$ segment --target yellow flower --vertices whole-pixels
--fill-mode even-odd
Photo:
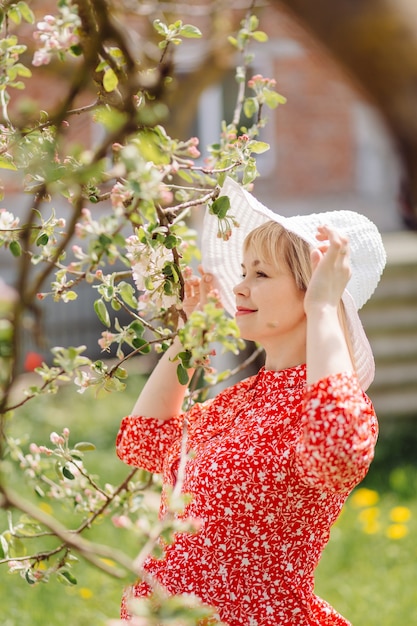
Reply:
[[[408,527],[403,524],[398,524],[400,523],[396,524],[391,524],[386,530],[386,535],[389,539],[398,540],[404,538],[408,533]]]
[[[392,508],[390,512],[390,518],[393,522],[398,523],[403,523],[409,521],[412,515],[411,511],[408,507],[402,506],[397,506]]]
[[[376,520],[368,520],[362,527],[362,531],[366,534],[374,534],[378,533],[381,529],[381,524]]]
[[[50,516],[53,512],[53,510],[52,508],[49,504],[45,502],[41,502],[39,505],[39,509],[40,509],[45,513],[49,514]]]
[[[365,524],[373,522],[375,522],[377,518],[378,518],[380,514],[380,510],[379,508],[374,506],[374,507],[365,508],[359,512],[358,517],[361,522]]]
[[[85,587],[81,587],[79,590],[79,594],[81,597],[82,598],[86,600],[90,599],[93,595],[93,593],[91,589]]]
[[[110,567],[115,567],[116,565],[116,564],[112,559],[106,558],[102,557],[104,558],[100,558],[100,559],[102,562]]]
[[[47,566],[45,562],[43,561],[42,561],[35,564],[35,569],[43,571],[45,571],[47,570]]]
[[[351,505],[355,508],[361,508],[374,506],[379,500],[379,493],[373,490],[366,488],[358,488],[351,494],[350,501]]]

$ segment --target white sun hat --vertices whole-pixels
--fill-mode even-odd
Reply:
[[[376,227],[367,217],[352,211],[340,210],[287,217],[282,216],[268,209],[238,183],[227,176],[218,196],[227,196],[230,200],[230,213],[240,225],[232,228],[230,237],[226,240],[218,236],[220,220],[207,209],[204,218],[202,240],[202,265],[205,272],[211,273],[215,276],[222,303],[228,313],[234,317],[236,308],[233,287],[241,281],[241,266],[244,240],[248,233],[264,223],[271,220],[280,224],[287,230],[297,235],[314,248],[319,244],[316,238],[317,226],[325,224],[336,229],[349,238],[349,251],[352,274],[342,297],[346,312],[347,324],[352,346],[355,369],[362,389],[366,390],[372,382],[375,374],[375,366],[372,351],[359,317],[358,311],[372,295],[379,281],[386,262],[386,255],[380,234]]]

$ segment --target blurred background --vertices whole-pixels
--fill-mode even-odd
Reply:
[[[381,433],[375,460],[360,492],[352,497],[334,531],[329,548],[319,569],[318,591],[357,626],[393,626],[417,623],[417,611],[413,588],[417,573],[417,243],[416,224],[411,211],[405,174],[394,139],[377,107],[319,43],[275,3],[259,6],[260,29],[268,33],[269,42],[254,47],[253,73],[276,79],[277,89],[288,101],[270,114],[263,138],[272,148],[258,159],[261,177],[255,183],[254,194],[271,209],[285,215],[343,209],[359,211],[374,221],[382,233],[388,257],[386,270],[372,300],[362,309],[361,316],[376,357],[376,378],[369,391],[379,416]],[[204,39],[181,44],[176,57],[176,81],[171,93],[168,133],[179,138],[199,137],[203,163],[207,145],[217,141],[222,120],[232,121],[237,88],[234,76],[237,59],[227,40],[245,14],[246,2],[203,2],[178,5],[178,17],[201,27]],[[114,440],[121,416],[129,411],[148,371],[154,366],[152,358],[141,356],[132,365],[127,391],[100,402],[69,390],[58,398],[41,398],[23,410],[14,434],[41,443],[48,440],[49,432],[68,425],[76,437],[94,440],[98,450],[92,457],[92,466],[113,480],[125,471],[114,455]],[[52,585],[29,588],[24,582],[1,572],[2,585],[9,600],[2,608],[4,626],[46,626],[61,623],[77,626],[105,623],[106,618],[117,615],[121,584],[85,567],[78,586],[55,595]],[[43,300],[44,345],[35,344],[28,318],[23,352],[45,355],[50,347],[86,344],[91,358],[103,358],[97,343],[102,328],[93,310],[94,292],[81,286],[77,300],[66,304]],[[133,45],[142,45],[143,38],[152,38],[152,19],[175,13],[175,3],[120,2],[118,19],[128,20]],[[48,66],[33,69],[37,79],[31,81],[32,93],[21,95],[20,107],[28,95],[41,103],[59,101],[63,77],[57,64]],[[81,143],[94,142],[101,129],[82,116],[71,121],[71,138]],[[19,183],[11,172],[6,179],[5,206],[17,214],[27,209],[28,199],[18,195]],[[13,270],[7,255],[0,253],[0,274],[7,283],[13,283]],[[37,0],[30,5],[40,20],[46,12],[53,12],[54,2]],[[123,530],[103,531],[103,540],[124,544]],[[33,51],[31,28],[27,25],[27,46]],[[80,106],[93,100],[87,93]],[[95,205],[94,211],[106,211],[106,207]]]
[[[350,209],[363,213],[375,222],[382,232],[388,256],[387,268],[374,296],[362,311],[362,318],[375,354],[378,374],[369,392],[381,418],[415,415],[417,411],[417,233],[408,192],[409,187],[396,145],[380,113],[370,99],[314,38],[310,35],[277,3],[261,4],[255,11],[260,20],[259,28],[268,33],[268,42],[251,46],[254,59],[250,73],[276,79],[278,91],[287,98],[287,103],[272,111],[264,111],[269,116],[262,138],[270,144],[270,150],[257,158],[261,176],[254,185],[254,194],[272,210],[288,215],[338,209]],[[191,6],[171,3],[122,2],[117,17],[129,24],[130,44],[144,47],[143,41],[156,38],[151,23],[157,17],[180,18],[198,25],[204,34],[201,40],[184,40],[176,51],[175,81],[168,95],[170,112],[166,125],[168,133],[178,138],[199,137],[203,164],[208,145],[218,140],[222,120],[231,121],[237,94],[235,69],[239,60],[226,37],[236,30],[245,13],[246,2],[202,2]],[[92,307],[96,293],[80,284],[78,300],[68,303],[53,303],[49,298],[41,303],[45,332],[44,345],[35,345],[28,318],[24,352],[36,351],[46,358],[50,347],[56,345],[87,345],[92,359],[101,356],[97,340],[102,329]],[[60,98],[66,78],[58,62],[38,68],[32,67],[34,78],[13,104],[17,111],[24,111],[26,99],[31,98],[48,109]],[[101,132],[88,115],[71,117],[69,140],[92,146]],[[19,193],[20,183],[13,172],[4,172],[7,205],[16,213],[25,212],[30,201]],[[8,255],[0,252],[0,274],[6,282],[13,282],[13,270]],[[49,0],[38,0],[31,4],[39,19],[56,4]],[[22,24],[23,40],[33,55],[32,27]],[[79,106],[92,102],[94,93],[85,92]],[[102,204],[89,207],[95,215],[109,209]],[[58,198],[55,211],[66,216]],[[193,220],[197,228],[202,216],[194,215]]]

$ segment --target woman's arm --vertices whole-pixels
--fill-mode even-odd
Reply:
[[[323,243],[312,251],[311,257],[313,269],[312,277],[308,286],[304,303],[307,321],[306,359],[307,365],[307,383],[311,384],[331,375],[354,369],[351,358],[347,341],[338,312],[342,295],[351,274],[348,249],[348,240],[338,232],[322,225],[318,230],[317,239]]]
[[[164,420],[179,414],[182,410],[182,406],[187,387],[178,381],[177,372],[178,361],[171,360],[182,350],[180,342],[177,337],[173,343],[163,355],[145,384],[130,414],[156,418]],[[195,276],[185,277],[185,296],[183,307],[187,316],[206,301],[207,295],[213,288],[213,275],[203,273],[202,278]],[[189,377],[193,375],[193,370],[189,370]]]
[[[309,386],[303,400],[302,427],[297,447],[296,464],[302,480],[309,485],[340,492],[349,491],[364,478],[372,461],[378,433],[377,419],[371,402],[361,389],[358,380],[344,372],[323,379]]]

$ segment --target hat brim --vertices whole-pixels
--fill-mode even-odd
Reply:
[[[247,234],[259,226],[271,220],[281,224],[285,229],[298,235],[313,247],[317,245],[315,235],[320,224],[329,223],[343,232],[343,227],[355,213],[348,211],[331,211],[332,220],[328,219],[330,214],[312,214],[308,216],[299,216],[285,217],[271,211],[233,180],[227,177],[220,193],[229,197],[231,202],[230,213],[240,225],[233,228],[228,240],[218,237],[219,225],[218,218],[207,209],[204,217],[202,243],[202,263],[204,271],[214,274],[222,303],[227,312],[234,318],[236,308],[233,288],[241,279],[241,268],[243,245]],[[357,311],[363,303],[357,304],[349,291],[349,286],[355,278],[354,274],[342,297],[346,313],[347,323],[353,354],[355,368],[361,388],[365,391],[372,383],[375,373],[375,366],[372,350]],[[367,227],[368,220],[364,218]]]

